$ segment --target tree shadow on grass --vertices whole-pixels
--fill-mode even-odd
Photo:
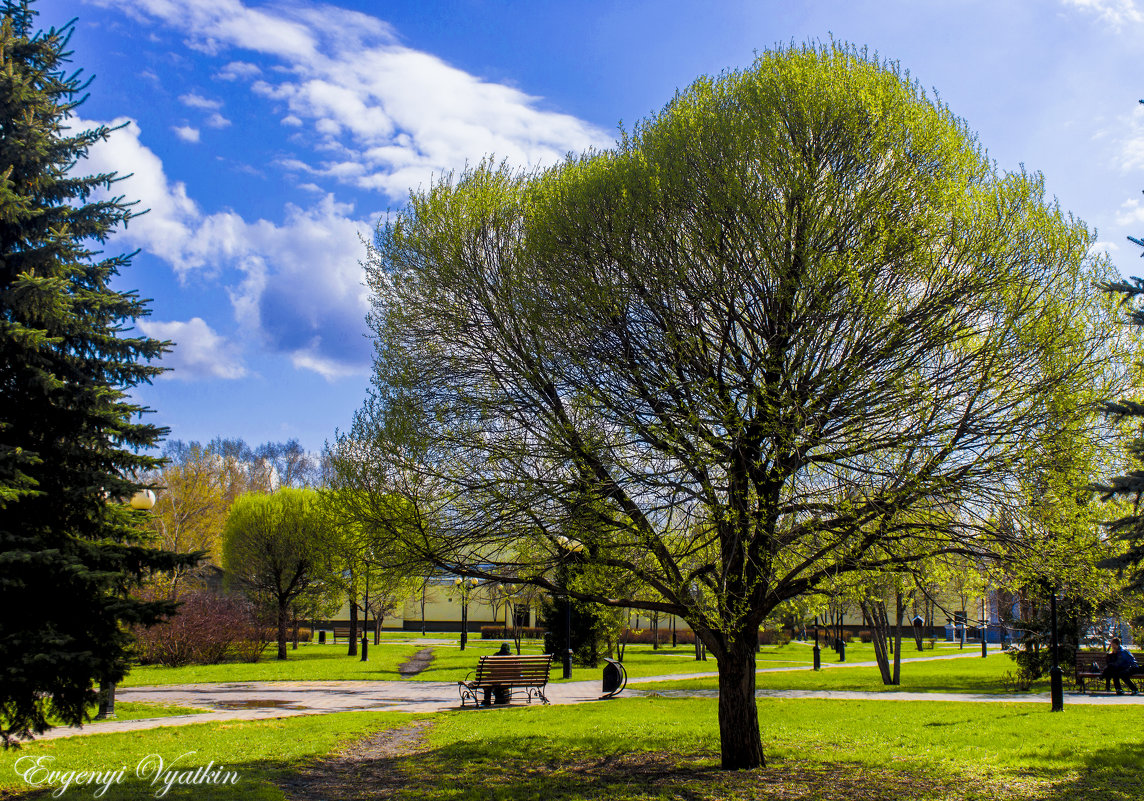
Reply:
[[[615,751],[605,754],[595,741],[579,752],[556,746],[552,739],[533,737],[493,737],[430,749],[421,738],[422,727],[394,747],[395,732],[377,735],[279,782],[289,799],[319,798],[330,801],[386,798],[423,801],[464,799],[576,801],[601,798],[635,801],[667,798],[682,801],[757,799],[845,799],[849,801],[914,801],[979,797],[964,795],[964,781],[907,774],[898,767],[879,768],[853,763],[824,763],[805,760],[773,758],[765,769],[733,772],[720,770],[718,754],[711,752],[681,754],[668,751]],[[985,797],[992,799],[1015,797],[991,790]]]
[[[1044,801],[1073,801],[1078,798],[1087,801],[1137,801],[1144,798],[1144,743],[1138,742],[1098,750],[1084,758],[1082,769],[1069,776],[1063,776],[1055,782],[1051,791],[1043,796]]]

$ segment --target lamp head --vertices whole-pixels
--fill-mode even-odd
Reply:
[[[150,510],[155,506],[156,500],[155,492],[149,489],[143,489],[136,492],[130,500],[130,505],[133,509],[142,510]]]

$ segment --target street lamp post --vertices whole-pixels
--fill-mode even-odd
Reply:
[[[1054,589],[1050,601],[1052,665],[1050,672],[1051,706],[1052,711],[1063,711],[1063,704],[1062,672],[1058,660],[1058,635],[1056,601],[1056,590]]]
[[[454,582],[455,586],[459,591],[461,596],[462,609],[461,624],[460,647],[461,651],[465,650],[467,642],[468,629],[467,620],[467,608],[469,592],[477,587],[478,581],[475,577],[466,582],[463,578],[457,577]]]
[[[982,614],[981,637],[981,654],[983,658],[987,657],[987,638],[988,622],[986,604],[986,600],[983,594],[982,601]]]
[[[816,614],[814,626],[815,641],[813,651],[813,668],[816,672],[821,669],[821,651],[819,641],[819,634],[818,617]]]
[[[568,560],[584,549],[583,542],[561,535],[556,540],[562,551],[565,601],[565,649],[563,657],[563,679],[571,679],[572,671],[571,616],[571,596],[568,585],[569,578],[568,571]]]
[[[102,720],[115,718],[115,698],[116,686],[114,682],[101,681],[98,697],[98,709],[95,719]],[[131,497],[129,504],[133,509],[147,511],[153,508],[156,502],[156,494],[150,489],[141,489]]]

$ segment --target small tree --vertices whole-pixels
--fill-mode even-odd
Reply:
[[[287,658],[287,633],[292,603],[306,595],[329,591],[333,563],[330,543],[322,523],[322,517],[317,507],[317,492],[288,488],[271,495],[248,494],[239,498],[232,508],[223,533],[223,567],[237,581],[253,600],[265,604],[276,612],[279,661]]]

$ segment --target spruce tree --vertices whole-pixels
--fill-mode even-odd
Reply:
[[[1133,512],[1108,523],[1109,532],[1125,546],[1120,554],[1104,562],[1102,566],[1118,569],[1128,575],[1128,588],[1137,591],[1144,591],[1144,403],[1138,400],[1124,399],[1105,403],[1104,410],[1116,419],[1138,422],[1137,435],[1127,446],[1128,452],[1137,467],[1096,487],[1106,501],[1116,495],[1133,501]],[[1144,280],[1136,277],[1129,280],[1105,284],[1106,290],[1123,294],[1128,310],[1128,324],[1144,328],[1144,308],[1133,304],[1136,298],[1144,295]],[[1135,244],[1144,247],[1144,241],[1129,237]]]
[[[133,478],[158,463],[143,452],[159,440],[164,430],[140,420],[145,409],[131,402],[126,391],[154,377],[162,369],[149,363],[164,351],[166,343],[132,334],[132,322],[148,310],[136,292],[113,290],[112,283],[132,255],[105,256],[101,250],[110,234],[132,216],[131,205],[109,191],[117,180],[114,174],[83,175],[82,162],[90,147],[113,133],[106,127],[80,131],[68,125],[88,86],[78,71],[69,71],[71,24],[38,32],[28,0],[0,0],[0,408],[0,737],[6,746],[47,728],[49,715],[70,724],[80,723],[96,697],[93,684],[121,680],[130,643],[128,625],[152,622],[171,610],[167,604],[142,603],[128,596],[129,588],[152,571],[171,568],[188,558],[147,547],[139,513],[124,504],[140,486]]]

